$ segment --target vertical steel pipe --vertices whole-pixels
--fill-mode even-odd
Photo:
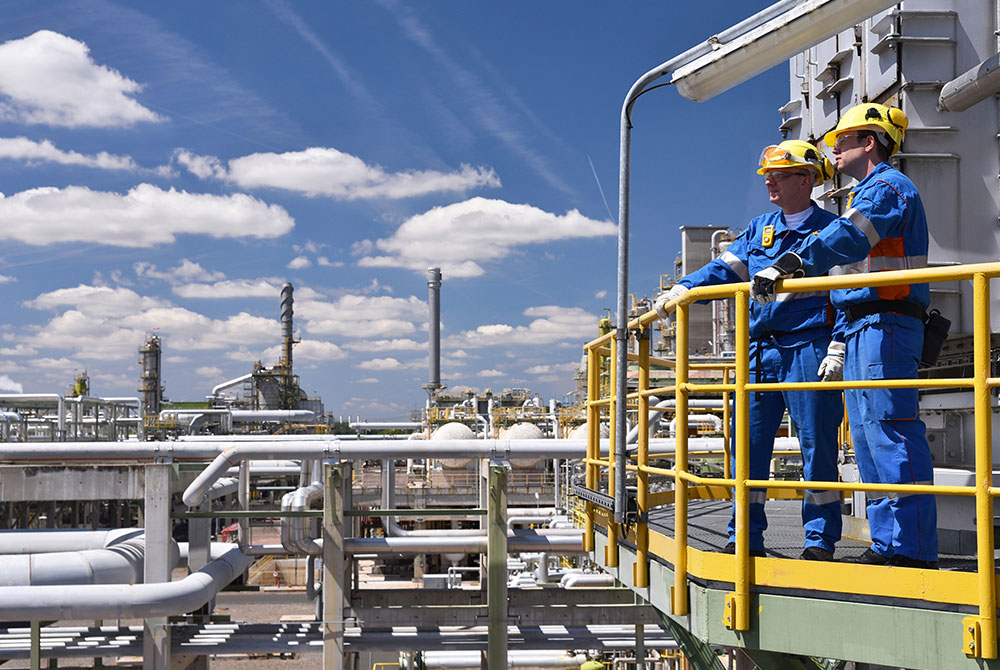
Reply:
[[[677,305],[675,315],[676,337],[675,400],[675,471],[679,473],[688,471],[688,399],[689,393],[687,388],[689,364],[688,360],[689,338],[689,304],[683,303]],[[675,476],[675,542],[674,585],[672,591],[672,613],[678,617],[688,614],[687,579],[688,491],[687,481]]]
[[[442,274],[440,268],[432,267],[427,269],[428,291],[428,309],[429,313],[428,330],[429,356],[428,354],[429,375],[427,387],[429,394],[433,394],[437,389],[441,388],[440,371],[440,291],[442,283]]]
[[[987,381],[990,375],[990,282],[984,273],[976,273],[973,278],[974,292],[974,379],[976,500],[978,587],[981,646],[980,658],[997,658],[997,636],[993,502],[988,490],[992,483],[992,450],[990,390]]]

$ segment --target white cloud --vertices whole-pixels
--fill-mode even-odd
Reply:
[[[24,302],[25,306],[41,310],[56,310],[67,307],[71,307],[92,317],[105,318],[123,317],[170,304],[155,298],[141,296],[129,288],[114,288],[103,286],[81,285],[74,288],[61,289],[41,294],[34,299]]]
[[[379,383],[379,379],[374,377],[369,377],[365,378],[359,379],[354,383]]]
[[[514,204],[499,200],[476,197],[462,202],[436,208],[412,217],[403,223],[390,238],[376,240],[374,246],[385,255],[362,257],[357,264],[368,267],[401,267],[422,272],[430,265],[440,265],[446,277],[472,277],[482,275],[485,271],[480,263],[497,261],[509,255],[515,247],[527,244],[536,244],[568,239],[617,235],[617,227],[612,222],[589,219],[574,209],[563,215],[556,215],[526,204]],[[362,243],[354,248],[361,253],[368,253]]]
[[[477,376],[482,377],[490,378],[494,378],[506,376],[504,372],[494,369],[486,369],[477,373]]]
[[[215,379],[221,377],[223,374],[223,370],[217,366],[200,366],[193,371],[199,376],[211,379]]]
[[[344,267],[345,263],[341,261],[330,261],[327,257],[323,256],[319,256],[317,259],[317,265],[324,267]]]
[[[257,279],[253,280],[226,280],[208,284],[195,283],[176,286],[172,289],[176,295],[186,298],[211,298],[215,299],[224,298],[271,297],[279,296],[281,284],[275,280],[267,279]]]
[[[20,343],[13,347],[0,347],[0,356],[31,356],[37,354],[37,350],[30,346]]]
[[[312,263],[307,257],[303,256],[298,256],[289,262],[286,267],[289,269],[295,270],[302,269],[310,267]]]
[[[139,84],[107,66],[96,64],[91,58],[87,44],[52,31],[42,30],[27,37],[0,44],[0,112],[0,119],[22,123],[72,127],[127,127],[139,122],[162,121],[161,117],[140,104],[133,98],[142,88]]]
[[[99,243],[125,247],[146,247],[173,242],[180,234],[205,235],[217,238],[230,237],[273,238],[289,232],[294,226],[294,221],[284,208],[266,203],[244,194],[222,196],[190,193],[173,189],[166,191],[150,184],[140,184],[125,194],[95,191],[79,186],[34,188],[0,199],[0,240],[11,239],[34,245],[73,242]]]
[[[344,359],[348,355],[339,346],[332,342],[316,340],[302,340],[293,347],[293,361],[331,361]],[[264,360],[275,360],[279,358],[282,352],[280,345],[266,349],[263,355]]]
[[[596,292],[594,297],[599,300],[604,299],[608,294],[607,290],[600,290]]]
[[[413,296],[406,298],[398,298],[387,296],[374,296],[345,295],[333,302],[314,300],[302,300],[296,303],[296,312],[305,322],[304,330],[314,335],[339,335],[352,338],[387,338],[417,332],[416,322],[422,325],[426,322],[426,303]]]
[[[536,317],[526,326],[513,326],[506,324],[492,324],[479,326],[475,329],[462,332],[446,339],[444,344],[449,347],[475,348],[497,346],[536,345],[546,345],[567,342],[585,342],[593,333],[598,317],[576,307],[541,306],[529,308],[523,312],[526,317]]]
[[[256,153],[230,160],[227,167],[218,157],[197,155],[184,149],[175,152],[176,161],[201,179],[223,179],[243,188],[276,188],[300,193],[310,197],[323,196],[341,200],[380,198],[398,199],[442,192],[462,192],[475,188],[500,186],[500,180],[492,169],[462,165],[458,171],[414,170],[394,173],[366,163],[360,158],[333,148],[311,147],[302,151],[279,153]]]
[[[0,275],[0,284],[17,282],[17,280],[15,277],[4,275]]]
[[[420,351],[425,350],[429,347],[426,341],[422,342],[410,339],[402,338],[390,339],[360,340],[344,344],[345,348],[356,351],[367,351],[371,352],[384,351]]]
[[[109,170],[129,170],[136,171],[141,169],[131,157],[111,154],[106,152],[100,152],[94,155],[86,155],[73,151],[65,151],[58,148],[49,140],[37,142],[24,137],[0,138],[0,159],[21,160],[29,163],[42,162],[47,162],[65,165],[74,165]]]
[[[6,375],[0,375],[0,391],[14,393],[23,393],[23,386]]]
[[[145,262],[137,262],[133,266],[136,276],[162,280],[171,283],[217,281],[225,278],[225,274],[221,272],[208,271],[199,264],[188,259],[182,259],[178,265],[166,271],[159,271],[156,265]]]
[[[540,375],[549,374],[558,371],[576,371],[579,365],[572,363],[565,363],[561,364],[546,364],[531,366],[524,371],[528,374],[536,374]]]
[[[361,362],[356,366],[362,369],[373,370],[391,370],[400,369],[401,365],[397,359],[389,357],[390,358],[379,358]]]

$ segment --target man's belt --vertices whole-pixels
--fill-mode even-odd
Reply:
[[[842,308],[849,322],[877,313],[896,313],[914,317],[924,322],[928,318],[923,308],[913,302],[902,300],[877,300],[852,305]]]

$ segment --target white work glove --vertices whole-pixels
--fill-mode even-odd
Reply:
[[[674,284],[672,287],[658,296],[654,304],[654,309],[661,318],[666,318],[668,314],[666,310],[666,304],[679,298],[688,292],[689,288],[680,284]]]
[[[843,381],[843,375],[845,344],[842,342],[832,341],[828,347],[826,355],[820,364],[817,373],[823,382],[838,381]]]
[[[804,272],[801,270],[802,260],[796,253],[788,252],[777,259],[774,264],[758,272],[752,277],[749,294],[750,298],[762,306],[776,300],[775,291],[775,284],[778,279],[804,276]]]

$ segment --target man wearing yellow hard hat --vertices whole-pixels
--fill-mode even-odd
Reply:
[[[924,209],[918,191],[910,179],[889,165],[888,159],[899,150],[908,122],[902,109],[866,102],[847,111],[835,129],[823,138],[833,149],[839,171],[858,180],[843,216],[753,277],[750,297],[763,305],[775,300],[775,280],[791,276],[869,272],[918,268],[927,266],[928,232]],[[846,316],[846,380],[915,379],[922,352],[929,288],[922,284],[833,290],[832,301]],[[933,467],[924,424],[918,417],[918,389],[868,389],[846,389],[846,400],[855,454],[862,480],[867,483],[906,484],[933,484]],[[892,494],[876,498],[870,492],[866,509],[873,543],[859,561],[868,564],[937,568],[936,505],[932,495]]]
[[[665,317],[667,304],[693,287],[746,281],[836,218],[811,201],[812,190],[833,176],[833,167],[818,149],[805,141],[790,140],[763,149],[757,173],[763,176],[770,200],[778,209],[753,219],[739,237],[716,259],[683,278],[657,299],[655,309]],[[750,306],[750,354],[752,379],[762,383],[799,382],[840,379],[843,362],[841,334],[834,334],[834,314],[827,293],[789,293],[773,304]],[[837,481],[837,428],[844,414],[840,391],[785,391],[751,393],[749,409],[749,453],[750,479],[768,480],[775,436],[787,408],[799,436],[806,480]],[[842,526],[839,492],[809,490],[803,495],[802,516],[805,537],[802,559],[831,560]],[[765,556],[763,533],[767,526],[764,489],[753,489],[750,494],[750,555]],[[729,519],[727,553],[735,552],[735,519]]]

